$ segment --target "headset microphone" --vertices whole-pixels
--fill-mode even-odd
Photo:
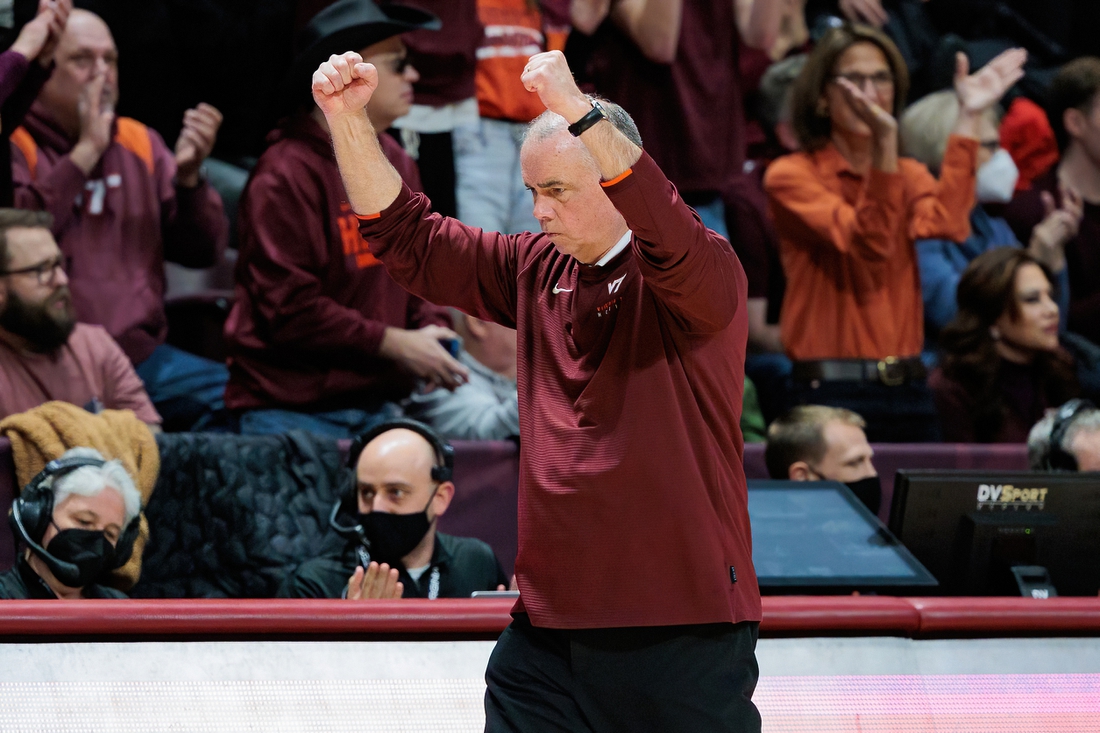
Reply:
[[[85,583],[81,582],[82,570],[77,564],[63,560],[51,553],[40,543],[52,519],[54,504],[53,482],[84,466],[101,467],[107,462],[96,458],[86,457],[71,457],[51,461],[32,479],[13,503],[9,515],[9,523],[12,528],[18,555],[18,544],[20,539],[43,561],[59,582],[69,587],[82,587]],[[131,556],[134,544],[140,531],[140,515],[134,517],[114,544],[112,561],[106,569],[113,570],[125,564]]]

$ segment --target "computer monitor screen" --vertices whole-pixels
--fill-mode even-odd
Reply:
[[[753,539],[753,559],[761,589],[772,593],[869,591],[902,594],[935,587],[935,579],[862,504],[845,485],[833,482],[754,481],[748,481],[749,510]]]
[[[937,577],[945,593],[953,595],[1019,595],[1020,587],[1012,573],[1013,566],[1044,566],[1058,595],[1096,596],[1100,587],[1100,474],[1081,473],[902,470],[896,475],[889,527],[902,543]]]

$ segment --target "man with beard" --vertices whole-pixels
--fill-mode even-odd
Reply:
[[[0,208],[0,418],[22,412],[52,400],[71,402],[97,413],[101,409],[131,409],[142,422],[158,427],[161,420],[127,357],[102,327],[76,323],[63,256],[51,233],[52,218],[48,213]]]
[[[213,148],[222,117],[214,107],[202,103],[184,113],[182,129],[172,150],[157,132],[136,120],[114,113],[119,97],[119,52],[110,30],[101,17],[78,8],[70,13],[54,54],[54,70],[20,126],[11,133],[14,201],[17,208],[47,211],[54,216],[52,230],[67,260],[73,303],[80,321],[102,325],[128,356],[166,423],[185,429],[209,419],[224,408],[223,395],[228,374],[224,364],[190,354],[166,343],[167,323],[164,300],[167,284],[164,264],[168,260],[193,269],[218,264],[228,240],[228,222],[219,195],[201,174],[201,166]]]
[[[439,517],[446,511],[454,495],[452,449],[431,428],[411,420],[401,419],[382,423],[358,438],[352,445],[348,463],[356,471],[354,491],[334,508],[331,524],[347,540],[329,554],[304,562],[284,583],[279,595],[292,597],[343,598],[354,600],[381,598],[445,598],[468,597],[475,591],[505,590],[506,578],[491,548],[481,540],[436,532]]]

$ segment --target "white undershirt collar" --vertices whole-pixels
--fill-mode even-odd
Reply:
[[[593,265],[599,267],[603,267],[628,246],[632,236],[632,232],[629,228],[619,241]]]

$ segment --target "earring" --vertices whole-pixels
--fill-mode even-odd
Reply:
[[[1001,338],[1001,333],[997,327],[991,326],[989,331],[991,338],[995,341],[999,341]]]

